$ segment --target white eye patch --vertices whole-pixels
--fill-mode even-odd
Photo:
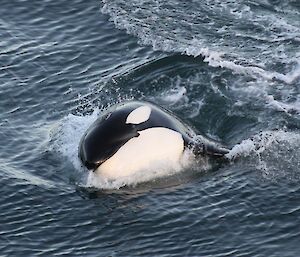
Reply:
[[[148,120],[150,116],[151,112],[151,108],[148,106],[141,106],[131,112],[128,116],[126,120],[126,123],[135,124],[139,124]]]

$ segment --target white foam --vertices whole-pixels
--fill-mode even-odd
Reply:
[[[273,143],[284,142],[288,142],[293,145],[297,144],[300,140],[300,135],[295,133],[282,131],[283,130],[280,130],[276,131],[265,131],[258,134],[248,139],[243,140],[242,142],[234,146],[226,156],[227,158],[232,160],[241,156],[245,156],[244,157],[248,156],[253,153],[260,154],[265,151],[272,146]]]
[[[249,81],[245,85],[241,80],[237,80],[232,83],[230,88],[232,95],[231,97],[235,99],[236,103],[235,104],[237,112],[240,106],[246,105],[251,106],[259,105],[264,107],[266,109],[272,109],[276,111],[283,112],[290,116],[300,114],[300,100],[299,96],[297,92],[293,86],[283,86],[282,84],[272,83],[262,80]],[[265,112],[261,112],[261,116],[265,114]]]
[[[288,84],[295,83],[300,77],[299,64],[300,60],[299,51],[293,54],[285,43],[286,40],[298,41],[300,34],[300,29],[294,19],[288,18],[286,21],[283,17],[269,10],[253,11],[251,6],[237,1],[226,2],[220,1],[209,1],[199,4],[193,3],[194,8],[188,9],[179,1],[169,5],[162,5],[158,7],[155,1],[140,2],[134,1],[116,0],[112,1],[102,0],[104,4],[102,12],[108,14],[117,28],[124,29],[130,34],[136,36],[141,44],[150,45],[156,50],[181,53],[194,56],[201,55],[210,66],[226,68],[240,74],[245,74],[255,78],[260,77],[269,80],[280,80]],[[202,14],[205,5],[209,6],[208,14],[227,16],[223,24],[209,17],[210,23],[204,23],[198,16]],[[286,73],[276,71],[269,67],[275,63],[289,63],[294,66]],[[259,28],[252,31],[242,29],[235,25],[239,22]],[[203,35],[201,31],[210,28],[211,32]],[[254,45],[247,43],[249,39],[258,43]],[[182,7],[173,9],[172,5]],[[235,42],[243,38],[240,43]],[[145,9],[142,4],[147,5]],[[166,15],[170,18],[165,19]]]
[[[200,99],[202,100],[197,100],[193,101],[190,103],[190,107],[191,111],[190,110],[189,118],[193,118],[197,117],[200,113],[200,111],[202,107],[203,105],[204,107],[204,100]]]
[[[161,96],[157,96],[156,99],[161,100],[161,101],[169,104],[170,105],[174,105],[178,103],[179,102],[188,102],[188,97],[186,96],[187,90],[184,86],[181,86],[175,85],[175,87],[173,87],[164,92],[161,93]]]
[[[230,160],[238,160],[249,156],[248,164],[255,165],[255,168],[262,171],[264,176],[270,177],[278,175],[282,176],[288,173],[291,174],[293,173],[299,176],[300,162],[300,151],[299,147],[300,143],[300,134],[280,130],[276,131],[265,131],[258,134],[249,139],[244,140],[240,143],[234,146],[226,156]]]
[[[189,91],[192,91],[194,86],[197,87],[199,82],[199,76],[194,77],[190,77],[187,79],[182,79],[179,75],[175,78],[169,78],[170,88],[164,89],[164,91],[160,91],[154,96],[150,99],[154,102],[158,102],[162,105],[164,105],[172,108],[173,110],[176,109],[184,110],[189,118],[193,118],[199,115],[201,109],[204,104],[204,99],[197,99],[190,101],[190,98],[188,97]]]
[[[285,112],[289,114],[291,112],[295,112],[299,114],[300,112],[300,99],[297,99],[295,102],[291,103],[284,103],[280,101],[273,99],[275,98],[271,95],[270,94],[267,98],[268,104],[279,111],[281,111]]]
[[[239,74],[242,74],[254,77],[258,76],[268,80],[277,79],[282,81],[288,84],[291,84],[296,81],[300,78],[300,60],[296,59],[297,64],[294,69],[289,72],[285,74],[273,71],[269,71],[257,66],[249,65],[247,66],[235,63],[235,61],[228,60],[224,57],[225,53],[218,52],[212,51],[207,48],[201,48],[197,47],[197,42],[194,42],[192,46],[187,47],[184,51],[185,54],[193,56],[197,56],[202,55],[204,58],[204,62],[207,62],[210,66],[215,67],[227,68]]]

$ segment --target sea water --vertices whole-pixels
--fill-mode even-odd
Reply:
[[[1,3],[0,14],[0,137],[1,205],[0,224],[0,256],[49,256],[58,255],[81,256],[298,256],[300,249],[300,185],[300,5],[298,0],[275,1],[268,0],[236,1],[124,0],[82,1],[13,0]],[[83,168],[78,158],[78,146],[81,136],[104,109],[116,103],[130,99],[151,101],[170,110],[201,133],[221,142],[232,150],[227,155],[228,161],[214,168],[205,162],[196,162],[189,166],[173,170],[156,169],[150,177],[140,174],[118,181],[107,181],[95,178]]]

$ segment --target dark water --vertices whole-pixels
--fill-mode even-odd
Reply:
[[[230,1],[170,1],[138,0],[85,1],[14,0],[1,2],[0,15],[0,169],[1,173],[0,256],[62,255],[79,256],[298,256],[300,251],[300,132],[300,5],[298,0]],[[79,138],[103,107],[126,99],[141,99],[153,101],[169,109],[203,133],[221,141],[232,149],[228,156],[233,161],[214,170],[192,169],[170,176],[157,171],[157,178],[140,184],[137,176],[126,182],[104,183],[96,180],[97,191],[86,188],[86,177],[76,155]]]

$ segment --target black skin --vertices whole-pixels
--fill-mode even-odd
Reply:
[[[95,121],[82,137],[79,148],[79,156],[83,164],[89,169],[94,170],[118,151],[118,149],[131,139],[139,136],[139,131],[155,127],[164,127],[178,132],[183,136],[185,147],[190,147],[196,155],[209,155],[217,157],[221,157],[230,151],[221,147],[216,143],[203,137],[195,142],[193,138],[194,132],[181,121],[168,111],[156,106],[152,103],[139,101],[132,101],[120,104],[108,109],[106,113]],[[151,106],[151,113],[148,120],[139,124],[126,124],[127,117],[134,109],[146,105]]]

